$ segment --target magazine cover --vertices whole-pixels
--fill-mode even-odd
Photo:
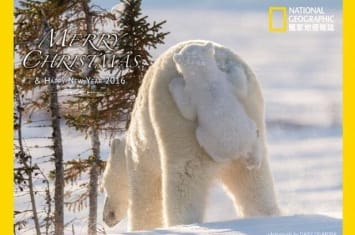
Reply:
[[[286,0],[282,1],[214,0],[179,1],[165,0],[15,0],[13,6],[13,57],[11,126],[12,136],[12,222],[13,234],[97,235],[102,234],[237,234],[260,235],[343,235],[343,2],[339,0]]]

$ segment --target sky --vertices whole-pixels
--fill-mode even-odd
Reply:
[[[168,9],[175,8],[202,9],[218,9],[241,10],[251,10],[253,11],[266,9],[270,6],[278,5],[285,6],[322,6],[327,8],[336,9],[340,9],[341,7],[342,1],[336,0],[296,0],[298,1],[290,0],[271,0],[267,1],[253,0],[195,0],[191,1],[175,0],[142,0],[142,9],[157,8],[166,8]],[[98,4],[105,8],[110,8],[119,2],[119,0],[92,0],[93,4]]]
[[[298,1],[290,0],[270,0],[266,1],[254,0],[194,0],[190,1],[178,0],[142,0],[142,8],[145,9],[154,8],[152,9],[163,8],[170,9],[174,8],[191,9],[211,9],[246,10],[250,10],[254,11],[266,9],[270,6],[278,5],[279,6],[321,6],[332,9],[341,9],[342,5],[342,0],[296,0]],[[92,3],[100,6],[107,9],[111,9],[115,5],[121,1],[119,0],[92,0]],[[15,6],[17,6],[20,0],[15,0]]]

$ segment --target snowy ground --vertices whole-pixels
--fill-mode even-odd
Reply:
[[[270,160],[280,205],[286,214],[322,214],[342,218],[342,177],[341,88],[341,32],[338,24],[334,33],[268,33],[267,28],[267,10],[256,12],[240,12],[232,10],[212,10],[148,9],[143,12],[156,20],[167,19],[165,30],[170,31],[165,44],[152,54],[155,56],[179,41],[191,39],[205,39],[212,40],[234,49],[253,69],[262,85],[265,97]],[[231,201],[220,186],[215,186],[210,191],[205,222],[235,220],[239,216],[234,210]],[[66,159],[76,158],[78,153],[88,148],[88,142],[71,130],[64,130],[64,151]],[[66,212],[67,222],[75,217],[76,234],[86,234],[87,209],[80,213]],[[102,223],[103,194],[99,197],[99,223],[107,233],[126,232],[126,224],[125,220],[111,230]],[[102,142],[102,156],[107,157],[108,149],[108,140]],[[25,199],[17,198],[15,207],[22,207]],[[27,136],[37,135],[33,130],[27,130]],[[341,16],[337,13],[336,18],[339,24]],[[32,140],[29,145],[40,140]],[[242,230],[240,234],[249,234]],[[33,154],[39,151],[35,149]],[[299,217],[295,217],[297,222]]]
[[[221,235],[341,235],[341,220],[323,216],[315,215],[297,215],[295,216],[271,217],[264,218],[242,219],[230,221],[215,222],[200,224],[184,225],[167,228],[157,229],[150,231],[146,231],[127,233],[123,233],[129,235],[157,235],[161,234],[168,235],[183,235],[181,234],[190,235],[210,234]]]

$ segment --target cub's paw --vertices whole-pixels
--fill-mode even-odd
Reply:
[[[242,159],[247,168],[247,169],[251,170],[255,169],[259,169],[261,165],[262,161],[262,158],[260,154],[256,154],[248,153],[242,157]]]

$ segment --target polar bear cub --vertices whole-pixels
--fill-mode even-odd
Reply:
[[[241,157],[246,163],[248,168],[254,168],[260,166],[262,155],[260,151],[259,134],[255,123],[247,114],[243,106],[235,94],[235,88],[232,83],[228,80],[228,74],[220,70],[217,65],[214,54],[214,47],[212,43],[208,43],[205,45],[189,45],[184,47],[180,52],[175,54],[173,58],[179,72],[183,76],[173,79],[169,85],[169,89],[175,102],[183,117],[190,120],[197,120],[196,138],[199,143],[210,156],[217,162],[223,162]],[[241,92],[247,92],[244,87]],[[247,79],[242,75],[240,79]]]

